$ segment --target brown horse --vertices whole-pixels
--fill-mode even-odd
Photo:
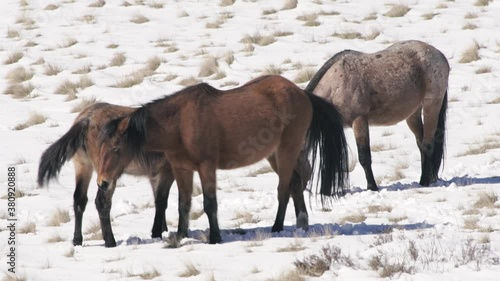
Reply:
[[[226,91],[220,91],[204,83],[186,88],[176,93],[145,105],[126,117],[117,119],[107,124],[101,138],[100,164],[98,170],[98,185],[104,190],[113,182],[130,160],[143,151],[164,152],[171,163],[179,191],[179,225],[177,234],[179,238],[187,236],[189,214],[191,202],[193,171],[198,171],[201,180],[204,199],[204,210],[208,217],[210,229],[210,244],[221,242],[217,216],[216,181],[216,169],[230,169],[247,166],[265,158],[269,161],[273,169],[279,175],[278,194],[279,206],[275,222],[272,228],[273,233],[282,230],[287,205],[291,194],[294,201],[297,227],[308,229],[308,217],[301,184],[291,184],[294,170],[300,175],[303,168],[296,162],[306,139],[305,151],[311,154],[313,171],[318,147],[320,156],[318,189],[322,197],[335,195],[342,191],[347,181],[347,149],[341,117],[335,107],[319,97],[306,93],[291,82],[280,76],[264,76],[254,79],[241,87]]]
[[[369,125],[388,126],[406,120],[408,126],[415,136],[421,155],[421,173],[420,184],[426,186],[438,179],[438,172],[444,158],[445,142],[445,122],[446,118],[448,77],[450,68],[444,55],[434,47],[419,41],[403,41],[378,52],[369,54],[348,50],[336,54],[324,64],[307,85],[306,90],[326,99],[338,107],[346,126],[352,126],[357,144],[359,161],[364,169],[369,190],[379,190],[372,173],[369,131]]]
[[[64,163],[72,159],[75,167],[76,181],[74,196],[74,205],[75,225],[73,245],[82,245],[82,218],[88,200],[87,195],[90,180],[99,160],[98,137],[103,126],[112,119],[129,114],[136,109],[104,103],[98,103],[89,107],[80,113],[67,133],[46,149],[41,158],[38,173],[38,182],[41,187],[57,176]],[[167,230],[165,219],[165,213],[169,191],[174,179],[170,164],[162,154],[157,153],[139,154],[123,171],[128,174],[148,177],[152,186],[155,199],[156,212],[152,232],[152,237],[161,237],[161,233]],[[98,190],[95,202],[98,211],[101,224],[101,228],[106,247],[112,247],[116,246],[110,222],[111,199],[117,182],[113,181],[107,191]]]

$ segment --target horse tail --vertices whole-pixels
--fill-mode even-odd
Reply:
[[[58,140],[47,148],[42,154],[39,165],[37,182],[41,187],[52,179],[58,176],[61,168],[69,159],[71,159],[78,149],[84,147],[88,128],[88,119],[84,119],[74,124],[59,140]]]
[[[342,116],[334,105],[319,97],[309,92],[306,92],[311,102],[313,109],[313,115],[310,127],[309,127],[306,139],[306,150],[311,158],[311,164],[313,171],[317,171],[319,177],[319,181],[316,190],[321,196],[321,201],[323,205],[325,196],[329,197],[343,195],[345,186],[348,185],[349,178],[348,167],[348,148],[344,133],[343,122]],[[315,163],[319,152],[320,156],[319,163]],[[319,165],[318,169],[314,168]],[[310,184],[314,181],[311,179]]]
[[[326,61],[309,82],[305,89],[306,92],[310,92],[312,93],[320,81],[333,64],[337,62],[344,54],[355,52],[351,50],[345,50],[336,54]]]
[[[432,169],[431,174],[431,179],[438,180],[438,173],[442,163],[444,163],[445,151],[446,121],[446,116],[448,104],[447,91],[446,90],[441,107],[439,114],[437,128],[434,137],[434,149],[433,153],[431,157]]]

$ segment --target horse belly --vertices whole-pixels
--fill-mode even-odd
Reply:
[[[410,116],[420,107],[421,103],[420,98],[410,97],[402,98],[389,103],[386,103],[382,106],[372,105],[369,116],[369,124],[379,126],[387,126],[396,124],[406,119]]]
[[[273,153],[279,142],[282,131],[274,131],[264,126],[250,132],[243,132],[238,136],[233,135],[226,138],[224,142],[220,144],[219,161],[219,169],[232,169],[247,166],[255,163],[267,157]]]

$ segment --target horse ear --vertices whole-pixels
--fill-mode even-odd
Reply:
[[[119,133],[122,134],[126,133],[127,130],[129,126],[130,118],[131,117],[127,117],[122,119],[118,125],[118,129],[117,127]]]

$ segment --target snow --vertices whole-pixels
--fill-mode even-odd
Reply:
[[[486,6],[475,6],[472,0],[440,1],[398,1],[412,8],[404,17],[384,17],[394,0],[356,1],[300,0],[296,9],[282,10],[282,1],[236,1],[233,5],[223,6],[217,1],[129,1],[132,5],[125,8],[122,1],[107,1],[103,7],[88,7],[96,1],[2,1],[0,21],[0,61],[4,62],[12,52],[21,51],[24,55],[19,62],[0,66],[0,92],[8,88],[7,73],[20,65],[35,72],[30,82],[35,88],[30,97],[20,100],[1,94],[0,127],[1,140],[0,163],[2,170],[0,198],[0,275],[7,273],[7,167],[14,165],[18,170],[17,185],[26,195],[18,199],[18,227],[34,221],[36,233],[17,234],[17,271],[28,280],[142,280],[141,273],[157,270],[159,274],[154,280],[276,280],[295,267],[294,262],[319,253],[324,246],[338,247],[355,265],[336,262],[320,277],[303,276],[308,280],[380,280],[383,271],[369,267],[374,256],[381,255],[387,262],[406,266],[408,273],[397,273],[391,278],[405,280],[498,280],[500,249],[500,202],[488,207],[474,208],[480,195],[497,194],[500,186],[500,111],[498,100],[500,91],[498,62],[499,58],[500,2],[492,1]],[[242,169],[218,172],[219,221],[224,243],[212,246],[206,243],[208,221],[205,215],[190,221],[190,238],[182,240],[177,248],[166,247],[177,226],[177,187],[172,187],[167,214],[169,229],[162,240],[149,238],[155,211],[148,179],[123,176],[113,198],[112,225],[118,244],[117,248],[105,248],[102,240],[91,240],[90,234],[84,235],[84,246],[73,247],[71,242],[74,224],[73,210],[74,172],[72,163],[65,164],[58,179],[45,188],[36,187],[36,177],[39,158],[44,150],[67,131],[77,114],[70,111],[85,97],[122,105],[135,106],[181,89],[180,80],[193,76],[221,89],[229,82],[243,83],[262,74],[271,64],[280,68],[283,76],[293,80],[301,69],[309,68],[316,70],[332,55],[344,49],[375,52],[398,40],[417,39],[432,44],[443,52],[451,65],[448,120],[447,155],[440,181],[427,188],[419,187],[420,157],[413,136],[404,122],[392,127],[370,127],[372,145],[388,145],[388,150],[372,152],[374,173],[382,189],[379,193],[367,191],[363,170],[358,162],[351,174],[351,191],[325,209],[308,195],[310,231],[296,230],[293,203],[288,208],[283,233],[270,233],[277,209],[277,176],[272,173],[256,173],[266,162]],[[66,79],[76,83],[82,75],[73,73],[85,66],[91,66],[90,77],[95,85],[78,91],[76,100],[66,101],[66,96],[53,93]],[[161,66],[141,83],[129,88],[112,87],[116,82],[144,67],[148,59],[157,56],[163,60]],[[244,51],[246,44],[239,41],[246,35],[270,35],[277,31],[293,33],[265,46],[254,45],[254,52]],[[225,78],[198,77],[200,66],[207,56],[217,56],[220,70],[226,74]],[[89,200],[83,222],[83,231],[99,222],[93,202],[96,191],[95,176],[89,189]],[[46,122],[21,130],[12,129],[37,111],[49,117]],[[475,42],[480,46],[480,60],[459,64],[461,54]],[[381,32],[374,40],[355,39],[347,40],[331,35],[354,30],[365,36],[375,31]],[[72,220],[55,227],[47,223],[57,208],[69,211]],[[306,26],[296,17],[317,12],[320,26]],[[115,53],[124,53],[127,58],[123,65],[110,67],[109,62]],[[47,63],[59,66],[63,71],[53,76],[44,75]],[[203,207],[201,194],[193,197],[192,212],[200,212]],[[179,277],[190,263],[201,273],[190,277]],[[346,129],[353,161],[357,158],[351,129]],[[140,24],[129,22],[136,15],[144,15],[150,21]],[[409,252],[412,242],[420,255],[413,260]],[[65,240],[55,244],[46,241],[58,234]],[[346,216],[367,217],[360,222],[349,222]],[[476,69],[491,66],[491,73],[477,74]],[[300,246],[298,251],[287,252],[282,249],[294,244]],[[234,61],[230,65],[223,57],[234,52]],[[224,22],[217,28],[206,28],[218,19]],[[468,21],[477,25],[477,29],[462,29]],[[424,20],[422,14],[437,13],[431,20]],[[78,42],[66,48],[64,44],[73,38]],[[59,6],[54,10],[45,9],[50,2]],[[463,17],[469,12],[478,15],[470,20]],[[376,13],[376,20],[364,19],[371,13]],[[19,36],[7,36],[9,31],[19,31]],[[272,9],[277,12],[263,16],[263,11]],[[335,10],[339,15],[321,15]],[[29,40],[38,44],[27,48]],[[476,154],[468,150],[482,147]],[[388,208],[373,211],[377,205]],[[163,8],[152,8],[162,2]],[[35,64],[42,57],[45,63]],[[174,45],[178,51],[167,50]],[[477,227],[465,227],[475,222]]]

